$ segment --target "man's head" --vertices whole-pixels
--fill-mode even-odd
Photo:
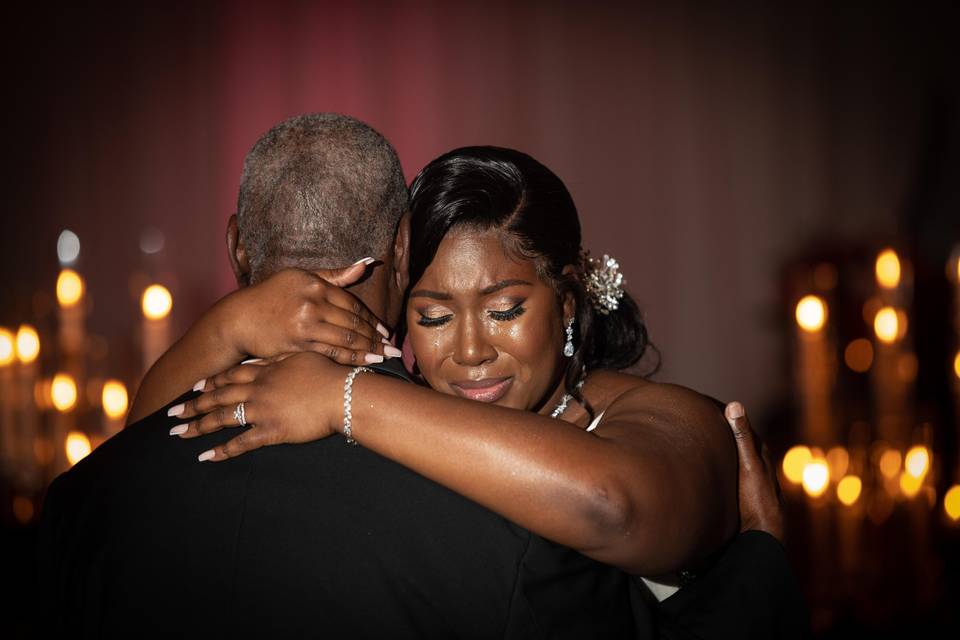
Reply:
[[[316,269],[346,266],[363,257],[371,256],[382,262],[386,269],[376,268],[366,286],[372,289],[378,280],[387,286],[406,285],[406,232],[400,222],[408,208],[408,193],[397,154],[388,141],[365,123],[343,115],[325,113],[300,116],[279,123],[259,139],[245,158],[236,216],[231,218],[227,236],[230,257],[239,286],[258,282],[286,267]],[[383,292],[372,292],[374,298],[383,298]]]

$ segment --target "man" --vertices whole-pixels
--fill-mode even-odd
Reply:
[[[124,430],[55,482],[45,503],[41,535],[41,580],[53,606],[51,621],[57,628],[92,635],[148,634],[397,637],[627,637],[635,631],[629,591],[624,575],[543,541],[454,493],[360,447],[349,447],[338,437],[302,445],[264,448],[224,465],[197,464],[197,455],[233,435],[229,432],[186,442],[167,434],[176,423],[163,408]],[[229,220],[227,239],[230,261],[241,288],[290,266],[313,270],[348,262],[357,255],[377,256],[379,264],[349,291],[374,315],[393,325],[400,315],[406,275],[406,189],[395,152],[378,133],[353,119],[328,114],[299,117],[275,127],[258,142],[245,161],[237,215]],[[745,448],[752,483],[774,493],[754,447]],[[194,380],[179,380],[176,363],[161,359],[152,372],[186,389]],[[185,351],[213,350],[230,365],[242,357],[216,344],[198,344]],[[389,362],[375,367],[382,374],[404,377],[403,369]],[[164,401],[138,397],[132,416]],[[349,269],[323,273],[332,282],[352,281]],[[680,628],[671,621],[686,614],[664,610],[662,629]],[[686,589],[695,596],[700,577]],[[317,277],[317,291],[330,286]],[[686,628],[699,628],[696,616]]]

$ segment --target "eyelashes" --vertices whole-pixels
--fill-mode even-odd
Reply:
[[[510,309],[505,311],[487,311],[488,315],[495,320],[506,322],[514,320],[524,313],[527,310],[519,303]],[[452,314],[448,314],[440,317],[433,318],[421,315],[417,322],[418,325],[426,327],[436,327],[448,323],[452,318]]]

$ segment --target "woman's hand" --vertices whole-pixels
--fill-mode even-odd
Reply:
[[[383,357],[399,357],[400,351],[388,343],[389,332],[359,300],[341,287],[354,283],[364,274],[367,263],[362,261],[348,268],[314,272],[291,268],[280,271],[263,282],[239,290],[223,299],[214,310],[227,340],[239,353],[263,358],[291,352],[314,351],[342,364],[362,364],[383,361]]]
[[[245,423],[253,426],[229,441],[200,455],[200,460],[221,461],[264,446],[285,443],[302,443],[324,438],[338,432],[343,418],[343,382],[350,369],[331,362],[328,358],[312,353],[298,353],[236,366],[206,381],[203,394],[170,411],[171,415],[177,415],[185,421],[170,430],[170,434],[186,438],[212,433],[226,427],[241,426],[235,414],[237,406],[243,402]]]

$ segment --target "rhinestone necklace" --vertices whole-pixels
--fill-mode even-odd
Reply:
[[[573,398],[572,394],[565,393],[550,414],[550,418],[557,418],[564,413],[567,408],[569,403]],[[584,383],[584,379],[581,379],[574,388],[579,391],[582,387]]]

